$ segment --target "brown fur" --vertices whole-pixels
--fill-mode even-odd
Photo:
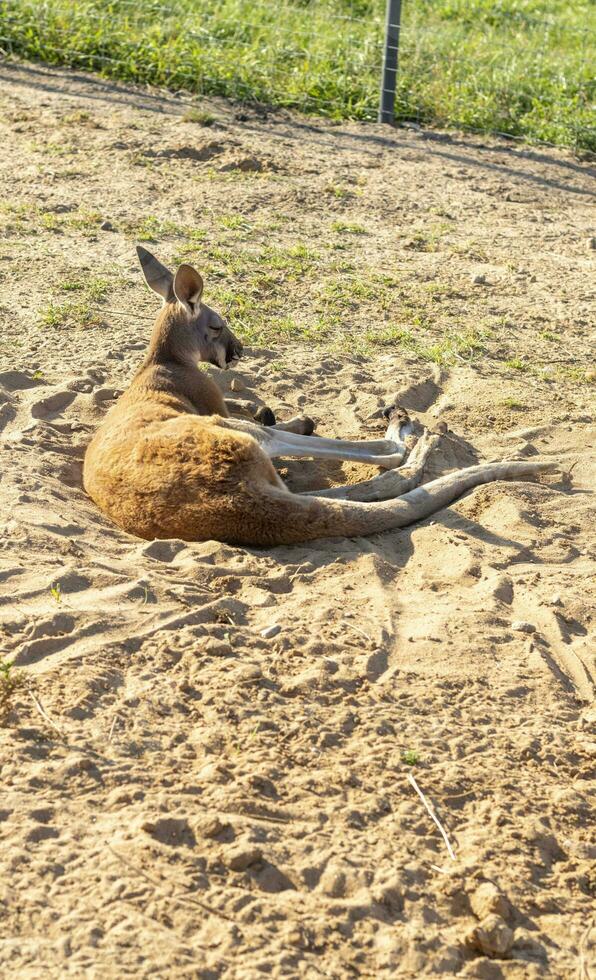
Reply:
[[[249,423],[226,424],[228,413],[221,393],[212,379],[197,367],[197,360],[209,360],[220,366],[237,358],[242,347],[218,315],[200,302],[203,281],[190,266],[182,266],[174,277],[146,251],[138,249],[148,283],[163,297],[165,304],[157,318],[147,355],[127,391],[109,412],[86,450],[83,485],[100,509],[125,531],[145,539],[178,538],[190,541],[212,539],[247,545],[274,545],[324,537],[368,534],[413,523],[452,501],[469,487],[495,479],[532,473],[546,465],[537,463],[504,463],[470,468],[413,490],[396,500],[372,503],[295,496],[285,488],[272,463],[253,435],[238,428]]]

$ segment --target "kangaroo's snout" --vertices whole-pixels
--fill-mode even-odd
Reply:
[[[228,341],[226,349],[226,361],[228,366],[241,358],[243,351],[243,345],[237,338],[233,337]]]

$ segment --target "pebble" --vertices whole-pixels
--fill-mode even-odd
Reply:
[[[514,937],[513,932],[499,914],[489,914],[466,935],[466,944],[493,958],[504,958],[511,949]]]
[[[100,404],[106,401],[114,400],[122,394],[122,390],[109,388],[100,388],[95,391],[93,395],[93,400],[96,404]]]
[[[234,378],[231,382],[230,386],[232,391],[239,392],[245,390],[245,385],[244,381],[240,378]]]
[[[511,625],[512,631],[522,632],[530,634],[536,632],[536,627],[532,624],[528,622],[520,621],[514,621]]]
[[[281,632],[281,626],[277,624],[273,624],[260,631],[260,634],[263,638],[268,639],[273,638]]]
[[[222,857],[223,862],[230,870],[237,871],[244,871],[252,865],[258,863],[262,858],[262,853],[259,848],[251,845],[239,845],[225,852]]]
[[[345,895],[346,885],[346,876],[343,870],[333,865],[329,865],[324,871],[319,881],[319,890],[329,897],[336,898],[340,898]]]
[[[588,238],[586,243],[587,245],[588,250],[595,250],[596,248],[596,237],[593,236]]]
[[[228,772],[225,767],[215,762],[210,762],[201,768],[197,775],[197,783],[224,783],[228,781]]]
[[[589,382],[595,382],[596,380],[596,369],[591,368],[593,369],[588,369],[585,374],[586,380]]]
[[[483,920],[491,914],[495,914],[505,919],[508,917],[510,911],[509,904],[506,898],[499,890],[493,882],[485,881],[479,885],[475,892],[470,897],[470,904],[473,911],[479,920]]]
[[[224,830],[226,825],[222,822],[218,816],[213,816],[206,818],[196,826],[196,833],[204,838],[211,839],[215,837]]]
[[[106,220],[100,224],[100,230],[105,231],[115,231],[115,229],[113,225],[110,221]]]
[[[201,652],[213,657],[228,657],[232,655],[233,651],[229,642],[212,637],[207,637],[203,642],[201,649]]]
[[[242,668],[237,671],[236,676],[237,681],[242,684],[250,684],[259,682],[262,679],[263,675],[261,668],[257,665],[249,665]]]
[[[486,284],[486,276],[483,274],[475,274],[471,276],[472,284],[477,285],[482,285]]]

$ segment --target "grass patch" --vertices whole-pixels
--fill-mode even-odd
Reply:
[[[289,107],[339,118],[375,119],[377,114],[385,5],[384,0],[291,0],[281,9],[271,0],[172,0],[167,8],[150,0],[138,0],[135,4],[97,0],[48,0],[42,6],[29,0],[5,0],[0,7],[0,31],[7,49],[26,58],[96,71],[119,79]],[[397,101],[399,118],[547,141],[584,150],[596,150],[596,133],[592,113],[594,78],[590,62],[596,9],[590,0],[498,0],[422,0],[404,5]],[[198,108],[188,110],[186,118],[201,125],[211,125],[212,116]],[[57,143],[54,152],[64,152],[64,145]]]
[[[29,683],[27,676],[23,671],[15,669],[13,664],[0,657],[0,725],[5,723],[14,703],[15,697],[19,691],[26,689]]]
[[[207,111],[195,108],[191,108],[185,112],[182,118],[186,122],[194,123],[204,127],[211,127],[216,121],[216,117]]]
[[[153,215],[148,215],[138,222],[123,222],[122,229],[128,236],[136,241],[153,243],[168,237],[181,237],[190,235],[189,230],[169,220],[163,220]]]
[[[335,221],[332,225],[332,230],[336,232],[357,235],[364,235],[367,233],[365,228],[361,225],[354,223],[347,223],[340,221]]]
[[[505,366],[510,369],[525,373],[531,370],[531,365],[517,356],[505,361]]]
[[[101,325],[102,320],[92,309],[88,302],[83,301],[79,302],[51,303],[40,311],[39,320],[41,326],[50,328],[63,327],[88,327]]]
[[[61,292],[81,292],[85,294],[89,301],[95,302],[99,302],[103,300],[111,288],[111,284],[109,280],[99,277],[87,279],[80,278],[66,279],[58,284],[57,289]]]
[[[507,408],[518,411],[524,409],[526,406],[517,399],[513,397],[505,397],[502,401],[502,405]]]

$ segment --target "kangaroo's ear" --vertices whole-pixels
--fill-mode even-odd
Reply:
[[[176,273],[174,280],[174,292],[177,299],[192,313],[194,305],[199,303],[204,287],[203,280],[197,271],[190,265],[184,264],[179,267]]]
[[[163,298],[164,302],[168,302],[174,300],[174,290],[173,288],[174,278],[171,272],[148,251],[143,246],[137,245],[137,253],[145,279],[151,289]]]

